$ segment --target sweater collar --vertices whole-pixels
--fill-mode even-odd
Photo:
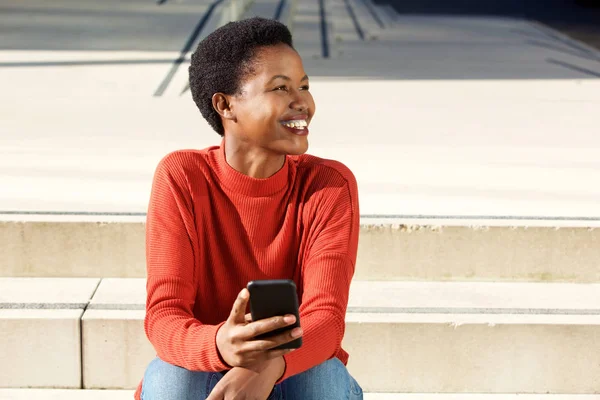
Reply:
[[[274,194],[282,190],[288,186],[290,163],[289,157],[286,156],[283,167],[273,175],[267,178],[261,179],[251,177],[236,170],[228,164],[225,154],[225,138],[223,138],[219,147],[214,147],[210,158],[213,169],[222,185],[231,191],[252,197],[266,197]]]

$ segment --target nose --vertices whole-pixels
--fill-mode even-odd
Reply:
[[[292,100],[290,104],[290,108],[300,112],[304,112],[308,110],[308,102],[305,97],[303,93],[300,91],[295,91]]]

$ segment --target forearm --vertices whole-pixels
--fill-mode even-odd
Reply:
[[[262,373],[265,373],[272,377],[274,382],[279,381],[283,376],[285,372],[286,368],[286,363],[283,356],[265,362],[268,364]]]
[[[153,276],[148,279],[148,291],[146,313],[144,324],[146,334],[161,359],[172,364],[191,370],[214,371],[221,371],[227,369],[220,358],[217,350],[215,341],[216,333],[220,325],[214,325],[204,324],[194,317],[192,309],[193,302],[185,299],[192,296],[184,294],[191,290],[189,284],[178,278]],[[171,292],[180,292],[181,298]]]
[[[285,361],[283,357],[277,357],[256,365],[249,369],[257,373],[262,375],[268,379],[268,380],[273,382],[273,385],[281,379],[285,373],[286,365]],[[238,369],[243,367],[234,367],[231,371]]]
[[[326,312],[321,312],[312,315],[308,315],[302,319],[303,328],[304,334],[302,347],[284,356],[285,364],[285,370],[283,376],[280,377],[280,382],[290,377],[303,372],[332,358],[340,347],[344,333],[345,325],[343,318],[336,316],[332,313]]]
[[[146,334],[156,351],[158,356],[165,361],[192,371],[221,371],[229,369],[222,361],[216,349],[215,340],[215,334],[220,325],[203,325],[199,321],[181,316],[172,315],[156,319],[151,316],[147,318],[146,329]]]
[[[276,376],[277,380],[282,376],[285,370],[285,362],[282,356],[271,359],[247,368],[258,373],[266,373],[274,375],[279,371],[279,376]],[[242,368],[240,367],[234,367],[237,368]]]
[[[300,309],[300,319],[302,328],[304,332],[302,348],[285,355],[286,369],[283,379],[293,376],[317,365],[335,356],[340,349],[345,330],[345,317],[351,280],[354,268],[352,259],[341,253],[328,253],[316,257],[308,261],[313,263],[305,272],[306,284],[304,289],[302,305]]]

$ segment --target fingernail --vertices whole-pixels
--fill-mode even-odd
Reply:
[[[244,299],[247,298],[248,294],[247,289],[242,289],[242,291],[240,293],[240,297]]]
[[[291,332],[292,336],[292,337],[296,338],[302,336],[303,332],[301,328],[296,328]]]
[[[296,320],[295,316],[293,315],[288,315],[284,317],[284,322],[290,324],[294,323]]]

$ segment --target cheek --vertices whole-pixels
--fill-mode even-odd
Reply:
[[[275,117],[271,106],[265,101],[258,101],[252,108],[248,110],[248,117],[252,124],[258,126],[266,124],[271,122]]]
[[[308,104],[309,112],[312,117],[316,111],[316,105],[313,97],[312,94],[308,93],[308,98],[307,100]]]

